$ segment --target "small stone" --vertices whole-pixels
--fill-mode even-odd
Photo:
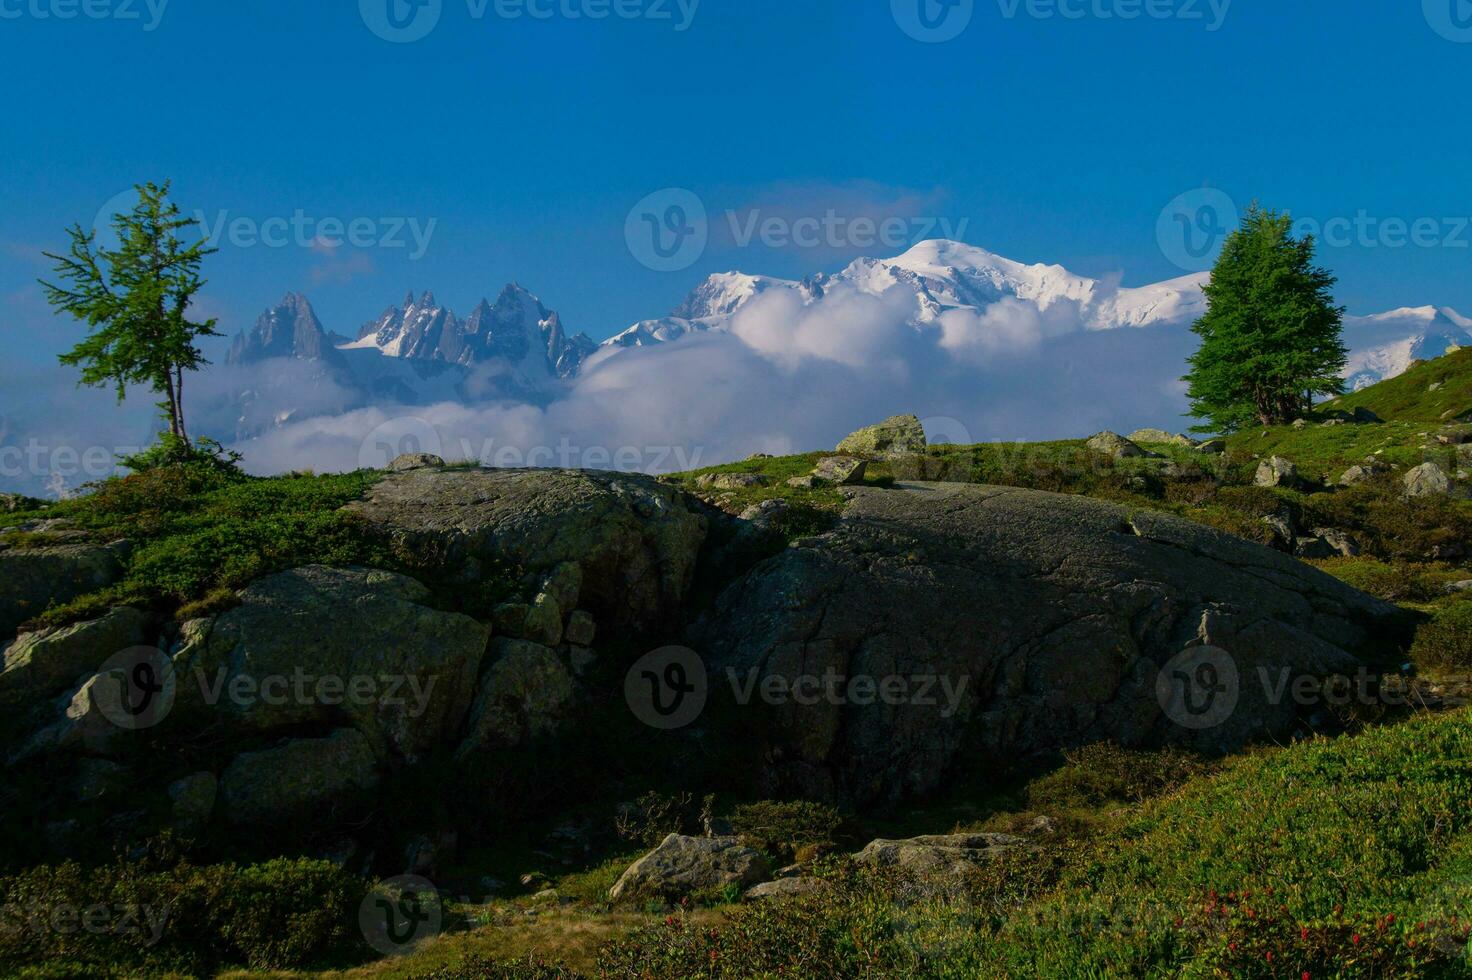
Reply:
[[[786,481],[786,486],[798,489],[814,489],[817,485],[817,479],[809,474],[808,476],[793,477]]]
[[[1274,455],[1258,465],[1253,484],[1260,487],[1292,487],[1297,485],[1298,481],[1296,466],[1284,457]]]
[[[564,642],[579,647],[592,647],[596,634],[596,624],[593,616],[589,611],[577,610],[570,615],[563,635]]]
[[[718,473],[704,475],[696,479],[697,487],[704,489],[727,490],[735,490],[748,489],[763,486],[768,483],[768,478],[760,474],[742,473]]]
[[[1196,447],[1197,451],[1204,454],[1219,455],[1225,453],[1228,447],[1226,440],[1218,438],[1203,441]]]
[[[842,485],[853,485],[862,482],[867,468],[867,462],[853,457],[835,456],[820,459],[811,476],[825,482]]]
[[[527,620],[532,608],[528,603],[507,602],[495,606],[492,611],[492,622],[496,634],[517,638],[525,638]]]
[[[445,462],[440,456],[424,453],[412,453],[398,456],[388,466],[389,472],[403,472],[421,469],[445,467]]]
[[[846,437],[835,449],[838,453],[869,457],[887,458],[891,455],[922,452],[927,448],[927,440],[923,425],[918,417],[913,415],[891,417],[880,423],[860,429]]]
[[[1106,430],[1095,435],[1088,439],[1086,445],[1090,450],[1115,459],[1144,457],[1148,455],[1143,449],[1130,440],[1111,431]]]
[[[1447,474],[1433,462],[1426,462],[1408,471],[1404,478],[1405,496],[1413,498],[1449,494],[1451,487]]]

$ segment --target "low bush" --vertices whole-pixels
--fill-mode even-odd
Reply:
[[[1411,652],[1411,659],[1418,667],[1439,671],[1472,671],[1472,598],[1466,598],[1449,604],[1434,611],[1431,621],[1419,627]]]
[[[1065,754],[1066,765],[1029,783],[1024,793],[1030,808],[1043,812],[1092,809],[1111,803],[1135,803],[1173,791],[1192,779],[1214,772],[1217,764],[1191,753],[1173,747],[1151,751],[1128,750],[1112,743],[1098,743]]]
[[[730,813],[729,820],[737,835],[748,845],[789,863],[796,858],[799,852],[820,853],[832,848],[843,819],[836,809],[824,804],[803,801],[789,802],[762,801],[738,806]]]
[[[59,964],[86,965],[86,974],[104,976],[175,971],[198,975],[229,966],[274,969],[347,962],[365,950],[357,922],[360,904],[367,892],[366,883],[327,862],[285,859],[254,866],[219,865],[199,867],[183,862],[164,868],[129,861],[88,869],[73,863],[36,867],[0,880],[0,907],[7,919],[0,928],[0,972]]]

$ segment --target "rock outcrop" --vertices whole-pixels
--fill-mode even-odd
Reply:
[[[1097,434],[1088,439],[1086,445],[1090,450],[1115,459],[1144,457],[1148,455],[1143,449],[1132,441],[1111,431],[1105,431]]]
[[[1299,480],[1296,465],[1286,458],[1275,455],[1259,463],[1254,478],[1254,485],[1261,487],[1281,487],[1290,488],[1299,485]]]
[[[211,620],[190,624],[187,641],[173,658],[178,690],[176,711],[211,712],[248,731],[271,732],[306,725],[349,724],[363,734],[377,758],[411,760],[458,737],[475,696],[489,630],[470,617],[428,607],[429,589],[413,579],[384,571],[311,566],[259,579],[240,593],[240,606]]]
[[[419,558],[472,577],[498,562],[539,576],[566,562],[581,569],[581,605],[602,623],[642,630],[674,623],[693,581],[697,556],[707,534],[708,520],[696,503],[675,488],[641,475],[561,470],[455,470],[421,469],[387,476],[350,508]]]
[[[976,867],[1026,843],[1023,839],[1012,835],[993,833],[936,835],[900,840],[874,840],[855,856],[854,861],[882,867],[895,867],[920,875],[959,874]]]
[[[861,429],[848,436],[835,447],[838,453],[865,457],[886,458],[892,456],[924,452],[927,446],[927,439],[921,420],[913,415],[893,416],[878,424]]]
[[[733,886],[742,891],[770,878],[770,867],[760,853],[743,845],[734,837],[716,838],[689,837],[672,833],[654,850],[631,865],[610,889],[609,898],[614,901],[639,897],[681,898],[701,891],[718,891]]]
[[[307,815],[312,808],[340,799],[348,793],[372,789],[379,782],[373,751],[361,732],[342,729],[323,739],[287,739],[277,746],[237,756],[226,769],[219,783],[219,804],[224,821],[239,826],[275,825]]]
[[[11,638],[21,624],[45,611],[50,605],[60,605],[85,594],[102,589],[118,580],[123,572],[122,562],[129,550],[126,541],[106,545],[82,544],[61,544],[31,548],[11,548],[0,550],[0,641]]]
[[[937,790],[954,769],[994,771],[1029,755],[1111,739],[1130,745],[1170,741],[1218,753],[1295,725],[1301,707],[1281,694],[1280,679],[1354,672],[1379,639],[1400,629],[1397,610],[1285,555],[1174,517],[1079,497],[981,485],[903,483],[890,490],[856,488],[836,529],[802,541],[754,567],[724,591],[694,634],[712,675],[754,692],[744,712],[766,752],[763,792],[828,797],[864,806]],[[1206,647],[1226,653],[1217,674],[1233,673],[1231,691],[1186,690],[1209,707],[1231,706],[1205,725],[1168,696],[1179,681],[1211,680],[1187,658]]]
[[[144,643],[148,615],[132,608],[120,607],[111,610],[99,619],[22,634],[0,652],[3,669],[0,673],[0,707],[13,711],[54,696],[69,688],[73,688],[93,673],[110,657],[126,649]]]

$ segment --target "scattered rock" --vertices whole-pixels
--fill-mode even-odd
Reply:
[[[191,628],[192,636],[173,657],[180,690],[175,710],[222,714],[243,728],[267,732],[310,724],[327,725],[348,722],[364,735],[380,760],[392,756],[412,762],[459,733],[473,700],[489,630],[470,617],[428,607],[429,590],[413,579],[387,571],[310,566],[259,579],[239,593],[240,606]]]
[[[1451,595],[1463,592],[1472,591],[1472,579],[1468,579],[1450,583],[1444,587],[1445,594]]]
[[[127,607],[118,607],[98,619],[21,635],[0,653],[3,670],[0,674],[0,706],[12,711],[54,696],[92,674],[110,657],[128,648],[142,644],[148,620],[146,613]]]
[[[1437,441],[1441,444],[1459,446],[1472,443],[1472,424],[1445,428],[1437,434]]]
[[[904,840],[874,840],[856,855],[854,861],[884,867],[895,867],[921,875],[960,874],[995,858],[1024,843],[1022,838],[1004,834],[987,833],[927,836]]]
[[[646,896],[679,899],[699,891],[719,890],[733,885],[743,891],[770,878],[770,867],[760,853],[739,843],[736,838],[702,838],[671,834],[655,849],[630,866],[608,892],[611,901]]]
[[[815,878],[802,876],[780,878],[755,885],[745,891],[742,898],[746,901],[754,901],[798,898],[823,892],[829,887],[825,882]]]
[[[445,466],[445,461],[437,455],[422,453],[402,454],[389,463],[388,470],[392,472],[404,472],[429,468],[440,468]]]
[[[1111,431],[1106,430],[1093,436],[1087,440],[1087,446],[1090,450],[1115,459],[1144,457],[1148,455],[1143,449],[1130,440]]]
[[[574,684],[568,669],[551,649],[528,641],[498,638],[492,641],[490,660],[471,714],[468,735],[458,752],[463,756],[483,748],[513,748],[555,733],[566,716],[574,697]]]
[[[770,527],[790,510],[790,504],[782,498],[773,498],[753,505],[743,510],[739,516],[740,519],[763,527]]]
[[[234,825],[279,825],[307,815],[315,808],[331,802],[355,790],[371,790],[378,781],[373,751],[367,739],[357,731],[342,729],[323,739],[288,739],[273,748],[238,754],[226,769],[220,781],[220,797],[223,819]]]
[[[112,584],[123,574],[122,562],[129,550],[126,541],[109,545],[65,544],[34,548],[17,548],[0,551],[0,639],[12,637],[20,625],[54,604],[59,605]]]
[[[1244,683],[1234,710],[1216,726],[1192,730],[1165,712],[1156,688],[1162,667],[1191,647],[1206,645],[1229,651],[1243,677],[1260,669],[1316,677],[1356,671],[1359,653],[1403,638],[1401,612],[1281,553],[1173,516],[1080,497],[970,484],[898,484],[891,489],[855,488],[837,526],[765,559],[729,585],[690,633],[713,677],[731,669],[755,683],[787,684],[831,673],[855,686],[865,679],[925,677],[927,698],[880,700],[869,687],[853,686],[852,697],[773,705],[751,732],[767,763],[751,776],[767,798],[824,798],[862,808],[936,791],[962,759],[971,771],[1046,752],[1110,739],[1130,746],[1162,741],[1220,753],[1298,724],[1297,706]]]
[[[1197,451],[1205,454],[1220,455],[1226,452],[1228,447],[1226,440],[1218,438],[1203,441],[1196,447]]]
[[[175,825],[186,832],[195,832],[207,825],[213,813],[218,793],[219,781],[212,772],[197,772],[173,782],[168,788],[168,795],[172,803],[172,817]]]
[[[1338,479],[1338,485],[1345,487],[1358,485],[1370,481],[1380,472],[1379,468],[1367,464],[1351,466]]]
[[[704,505],[677,488],[643,475],[573,470],[425,470],[387,475],[347,509],[360,514],[410,554],[446,567],[459,569],[469,558],[541,574],[565,562],[577,563],[583,573],[578,607],[591,611],[605,627],[629,627],[640,631],[677,625],[709,524]]]
[[[1198,442],[1185,434],[1174,434],[1158,428],[1142,428],[1128,435],[1127,440],[1134,443],[1163,444],[1194,448],[1198,447]]]
[[[927,440],[921,420],[913,415],[891,417],[880,423],[860,429],[847,437],[835,447],[838,453],[882,458],[897,454],[923,452],[927,446]]]
[[[1295,554],[1302,558],[1319,559],[1339,556],[1346,557],[1357,557],[1362,551],[1357,541],[1347,533],[1336,529],[1317,528],[1312,530],[1310,536],[1298,538],[1295,545]]]
[[[1296,536],[1296,531],[1290,519],[1282,515],[1270,515],[1262,518],[1262,523],[1268,526],[1273,532],[1273,547],[1279,550],[1292,552]]]
[[[596,635],[596,622],[592,614],[583,610],[577,610],[570,615],[563,636],[564,641],[574,646],[587,648],[593,645]]]
[[[814,489],[817,485],[817,479],[809,474],[808,476],[793,477],[786,481],[786,485],[793,488],[804,489]]]
[[[1408,471],[1404,477],[1405,496],[1413,498],[1449,494],[1451,489],[1450,481],[1447,475],[1436,463],[1428,461]]]
[[[110,796],[115,795],[129,787],[130,770],[121,764],[103,759],[84,758],[77,761],[77,771],[72,786],[73,795],[77,802],[85,804],[96,802]]]
[[[25,510],[32,510],[43,506],[44,502],[38,499],[14,493],[0,493],[0,512],[9,513]]]
[[[1286,458],[1275,455],[1259,463],[1254,480],[1255,485],[1261,487],[1282,487],[1289,488],[1297,486],[1299,482],[1296,466]]]
[[[821,458],[811,475],[817,479],[829,483],[840,485],[854,485],[863,482],[867,466],[867,461],[850,457],[837,456]]]
[[[763,486],[769,482],[767,477],[761,474],[741,473],[718,473],[701,475],[696,481],[696,486],[703,489],[724,490],[737,490],[748,489]]]
[[[1295,430],[1302,430],[1306,428],[1309,423],[1307,419],[1299,418],[1294,421],[1291,426]],[[1321,424],[1326,425],[1344,424],[1344,420],[1339,419],[1330,419]]]

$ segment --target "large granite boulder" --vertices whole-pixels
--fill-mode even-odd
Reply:
[[[314,809],[329,804],[353,792],[370,790],[377,785],[378,777],[373,750],[360,732],[344,729],[320,739],[288,739],[274,747],[238,755],[226,769],[219,783],[219,803],[222,819],[236,826],[276,825],[310,815]]]
[[[416,555],[450,569],[471,569],[495,562],[540,574],[568,561],[581,567],[581,605],[602,623],[645,629],[674,623],[694,578],[697,555],[707,535],[708,521],[701,505],[678,489],[641,475],[561,470],[449,470],[423,469],[387,476],[350,508]]]
[[[273,731],[301,725],[349,723],[366,737],[376,756],[413,761],[435,747],[452,743],[461,730],[473,700],[490,631],[473,618],[428,607],[429,590],[415,580],[386,571],[309,566],[260,579],[239,593],[240,606],[211,620],[188,624],[183,645],[173,659],[178,686],[177,709],[221,713],[246,730]]]
[[[1220,753],[1293,727],[1308,709],[1283,693],[1282,680],[1352,673],[1381,639],[1399,642],[1399,611],[1283,554],[1181,519],[1081,497],[981,485],[900,483],[893,489],[855,488],[837,527],[760,563],[726,589],[693,633],[714,693],[746,699],[754,737],[767,755],[759,777],[766,795],[822,796],[864,807],[938,790],[951,772],[988,773],[1035,754],[1111,739],[1129,745],[1169,742]],[[1203,671],[1199,658],[1215,651],[1225,659]],[[1206,718],[1193,713],[1203,700],[1211,710]]]
[[[0,550],[0,641],[12,637],[21,624],[45,611],[50,605],[59,605],[112,584],[121,577],[128,546],[125,541],[107,545],[75,543],[31,548],[12,548]]]
[[[1087,448],[1097,453],[1117,459],[1146,457],[1147,453],[1131,440],[1123,437],[1116,433],[1106,430],[1091,437],[1086,441]]]
[[[1414,498],[1451,494],[1451,483],[1445,471],[1435,463],[1429,461],[1413,468],[1406,473],[1403,479],[1405,496]]]
[[[920,875],[955,874],[963,873],[1025,844],[1023,839],[1012,835],[993,833],[973,833],[969,834],[933,835],[901,840],[875,839],[853,858],[857,862],[882,867],[894,867]]]
[[[99,619],[22,634],[0,652],[0,707],[11,710],[32,706],[69,688],[73,688],[115,654],[144,642],[148,618],[146,614],[132,608],[120,607],[111,610]]]
[[[703,838],[671,834],[653,851],[641,858],[628,868],[608,892],[612,901],[642,897],[682,898],[698,892],[721,890],[733,886],[743,891],[770,878],[770,866],[760,853],[743,845],[734,837]]]
[[[860,429],[847,437],[836,446],[837,453],[868,457],[887,457],[924,452],[927,446],[927,439],[921,420],[912,414],[892,417],[880,423]]]
[[[497,639],[492,641],[490,659],[470,716],[469,732],[459,751],[462,756],[481,748],[513,748],[556,733],[568,714],[576,693],[569,669],[552,649],[525,640]]]

